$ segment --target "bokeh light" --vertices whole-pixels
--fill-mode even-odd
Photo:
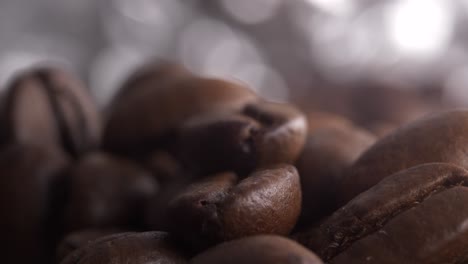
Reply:
[[[330,14],[337,15],[346,15],[352,12],[354,8],[354,4],[353,0],[306,0],[306,1],[315,6],[321,10]]]
[[[287,100],[301,94],[313,94],[317,85],[342,85],[348,87],[363,79],[385,79],[392,83],[395,79],[410,83],[411,89],[423,89],[421,83],[439,82],[444,84],[445,97],[450,99],[460,85],[466,63],[468,33],[465,28],[468,2],[463,0],[386,0],[382,1],[336,0],[221,0],[217,1],[151,0],[103,0],[99,1],[45,0],[2,0],[0,4],[0,34],[2,41],[0,48],[0,82],[5,82],[14,72],[43,61],[54,61],[67,64],[87,82],[101,105],[105,105],[118,86],[135,66],[153,58],[160,58],[183,63],[191,70],[202,75],[237,80],[247,83],[263,96],[276,100]],[[456,96],[458,101],[468,102],[463,96]]]
[[[281,0],[234,0],[236,1],[228,0],[221,0],[222,7],[229,15],[238,21],[242,23],[249,24],[255,24],[267,21],[267,20],[272,18],[277,12],[280,6],[284,2]]]
[[[389,33],[390,39],[396,47],[398,49],[404,52],[416,55],[428,56],[436,54],[445,49],[451,38],[453,28],[453,11],[449,1],[429,0],[402,0],[391,4],[386,18],[386,22]]]

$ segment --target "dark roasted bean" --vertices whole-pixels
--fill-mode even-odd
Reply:
[[[358,157],[369,147],[376,141],[375,136],[364,130],[353,125],[350,121],[344,123],[343,119],[336,119],[331,116],[332,120],[317,120],[322,124],[314,124],[314,119],[309,119],[313,129],[309,129],[307,140],[303,151],[296,164],[301,180],[301,184],[303,197],[302,210],[300,221],[300,225],[309,225],[314,222],[331,213],[337,208],[339,200],[338,189],[340,181],[349,168]]]
[[[142,233],[122,233],[100,238],[76,250],[67,256],[60,264],[125,264],[129,263],[136,264],[149,264],[156,263],[179,264],[187,263],[184,255],[171,243],[170,238],[167,233],[161,232],[146,232]]]
[[[196,249],[219,242],[257,234],[272,234],[287,235],[293,228],[299,215],[301,206],[301,194],[299,177],[295,168],[289,165],[278,165],[259,170],[239,182],[235,174],[231,173],[223,173],[194,184],[190,186],[173,200],[169,206],[170,231],[178,238]]]
[[[101,122],[99,113],[93,101],[84,86],[72,76],[65,72],[54,68],[42,68],[21,74],[15,79],[8,88],[4,103],[3,119],[6,133],[4,140],[8,142],[14,141],[24,143],[51,145],[61,147],[72,156],[77,157],[88,151],[92,150],[98,146],[100,138]]]
[[[157,183],[149,173],[132,162],[121,158],[117,158],[104,153],[94,153],[85,157],[71,168],[70,175],[71,186],[68,205],[66,209],[66,223],[68,230],[77,230],[85,228],[107,228],[118,227],[137,228],[142,226],[144,211],[149,198],[153,196],[157,190]]]
[[[367,191],[362,193],[326,220],[318,227],[298,235],[299,242],[316,251],[323,259],[332,263],[422,263],[464,263],[468,258],[468,233],[466,226],[468,215],[466,208],[468,201],[468,172],[460,167],[444,163],[430,163],[411,168],[400,172],[388,177]]]
[[[55,243],[61,231],[61,215],[64,205],[63,192],[66,188],[63,172],[67,165],[68,161],[65,154],[58,150],[30,145],[13,144],[8,146],[0,152],[0,209],[2,213],[0,224],[3,230],[0,242],[0,253],[4,264],[51,263]]]
[[[316,255],[297,243],[293,241],[283,237],[271,235],[262,235],[260,236],[254,236],[240,239],[224,243],[210,249],[193,258],[189,263],[196,264],[218,264],[216,263],[231,264],[237,263],[250,264],[301,264],[305,263],[310,264],[322,264],[322,262]]]
[[[421,164],[433,162],[448,162],[468,169],[468,159],[465,157],[468,152],[468,111],[463,111],[459,110],[435,114],[409,124],[388,135],[384,138],[380,140],[363,154],[356,162],[342,180],[341,192],[343,196],[342,203],[346,202],[374,185],[387,176],[404,169]]]

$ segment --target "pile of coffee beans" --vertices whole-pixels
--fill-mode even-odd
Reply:
[[[42,67],[19,73],[8,86],[2,98],[0,117],[0,225],[3,231],[0,241],[1,264],[51,264],[252,263],[468,263],[468,111],[459,110],[436,113],[405,125],[380,137],[339,115],[316,111],[302,111],[294,105],[267,101],[241,83],[194,75],[180,65],[169,63],[151,63],[136,71],[122,86],[106,110],[98,109],[82,83],[65,71],[51,67]]]

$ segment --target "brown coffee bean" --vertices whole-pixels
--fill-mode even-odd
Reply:
[[[171,242],[167,233],[159,232],[146,232],[142,233],[126,233],[113,235],[98,239],[76,250],[67,256],[60,264],[125,264],[129,263],[136,264],[166,263],[171,264],[182,264],[187,262],[184,256]]]
[[[190,185],[191,181],[188,179],[182,179],[180,180],[171,182],[161,185],[160,189],[150,200],[146,208],[145,219],[146,226],[150,228],[150,230],[156,230],[167,231],[169,230],[170,222],[171,221],[168,215],[168,210],[169,204],[178,194],[184,190]]]
[[[190,176],[185,170],[182,165],[174,156],[169,153],[165,151],[160,151],[156,150],[147,157],[143,162],[145,168],[153,174],[162,185],[171,184],[175,182],[190,178]]]
[[[221,263],[225,264],[238,263],[248,264],[252,263],[259,264],[301,264],[305,263],[310,264],[322,264],[322,262],[316,255],[299,244],[289,239],[280,236],[268,235],[262,235],[260,236],[254,236],[231,241],[221,244],[202,253],[191,260],[190,263],[195,264],[202,264]]]
[[[177,127],[189,119],[199,115],[215,112],[227,112],[240,109],[246,104],[256,100],[257,96],[249,89],[239,84],[216,79],[201,78],[189,75],[177,76],[167,81],[159,75],[152,77],[153,71],[149,71],[147,76],[140,80],[151,79],[147,85],[144,81],[133,82],[137,86],[149,85],[147,88],[131,88],[136,90],[128,99],[124,98],[125,102],[118,103],[110,111],[110,115],[104,133],[104,148],[127,155],[142,155],[169,144],[172,136]],[[158,81],[161,78],[165,80]]]
[[[394,131],[398,128],[398,126],[389,122],[378,122],[370,124],[367,126],[369,130],[370,131],[375,135],[380,138],[382,138],[386,136]]]
[[[124,104],[131,103],[133,97],[138,97],[138,94],[146,91],[150,91],[156,87],[162,87],[170,85],[175,81],[178,81],[179,79],[193,76],[194,75],[190,72],[182,65],[169,62],[155,61],[142,66],[130,76],[117,92],[112,99],[112,105],[108,108],[112,109],[120,104]]]
[[[220,114],[198,117],[188,122],[182,127],[178,136],[177,152],[180,159],[188,168],[192,172],[198,175],[205,175],[223,171],[233,171],[243,176],[257,168],[280,163],[291,163],[295,161],[303,147],[307,129],[304,115],[291,105],[266,102],[259,102],[247,105],[241,114]]]
[[[256,150],[259,156],[258,162],[260,167],[278,163],[294,163],[302,151],[306,137],[307,131],[307,124],[305,116],[295,107],[291,105],[261,101],[247,105],[242,113],[258,121],[262,125],[262,129],[259,131],[262,136],[255,140],[259,142]]]
[[[298,241],[315,251],[326,261],[332,263],[461,263],[468,258],[468,231],[466,224],[468,217],[468,211],[466,207],[468,200],[468,172],[460,167],[444,163],[432,163],[418,166],[397,173],[384,179],[378,184],[355,198],[325,221],[320,227],[298,235]]]
[[[68,164],[66,156],[59,150],[30,145],[13,144],[6,147],[0,152],[0,210],[3,214],[0,218],[0,225],[2,229],[2,237],[0,241],[0,254],[2,258],[1,262],[8,264],[51,263],[53,254],[53,246],[60,232],[61,222],[60,216],[64,207],[62,193],[65,189],[63,171]]]
[[[349,98],[353,114],[352,120],[366,128],[377,122],[389,122],[398,125],[402,125],[415,120],[431,112],[436,106],[430,104],[426,101],[413,89],[408,89],[408,87],[401,87],[377,81],[367,81],[356,85],[351,91]]]
[[[241,115],[233,114],[222,115],[206,116],[192,120],[184,125],[178,135],[176,155],[188,170],[196,175],[204,176],[222,171],[234,171],[242,175],[249,173],[259,164],[259,157],[258,148],[263,134],[259,133],[262,129],[261,124],[251,118]]]
[[[320,129],[325,127],[330,128],[339,128],[352,126],[354,125],[352,121],[342,116],[335,114],[327,112],[321,112],[315,111],[307,114],[307,119],[308,133],[313,133],[316,129]]]
[[[364,151],[374,143],[376,139],[373,135],[363,129],[355,126],[350,122],[330,123],[322,120],[322,127],[316,124],[314,129],[309,129],[308,137],[303,151],[296,164],[301,180],[303,199],[301,216],[299,221],[300,225],[309,225],[334,211],[338,206],[339,201],[337,196],[339,183],[347,170],[360,155]]]
[[[69,198],[69,202],[66,212],[66,222],[69,230],[76,230],[87,228],[130,227],[136,228],[142,225],[144,210],[149,199],[156,192],[158,187],[156,182],[149,173],[130,161],[101,153],[94,153],[85,157],[72,168],[70,173],[71,187]]]
[[[68,234],[59,244],[56,251],[56,257],[57,263],[60,263],[67,255],[71,253],[77,249],[99,238],[113,234],[118,233],[122,233],[115,229],[85,229],[87,230],[82,230]]]
[[[101,125],[100,117],[95,105],[83,84],[67,73],[61,70],[53,68],[40,68],[19,75],[12,83],[8,89],[5,97],[3,118],[6,132],[5,140],[23,143],[42,144],[61,147],[75,157],[93,149],[99,144]]]
[[[289,165],[276,165],[255,172],[239,182],[235,174],[231,173],[223,173],[194,184],[178,195],[169,205],[170,231],[181,240],[196,249],[200,249],[206,246],[219,242],[257,234],[272,234],[287,235],[293,228],[299,215],[301,206],[301,194],[299,177],[295,168]]]
[[[465,153],[468,153],[468,111],[451,111],[432,115],[407,125],[401,128],[380,140],[364,153],[361,156],[352,167],[347,175],[343,179],[341,187],[343,196],[342,201],[343,204],[362,192],[374,185],[387,176],[404,169],[421,164],[433,162],[448,162],[468,169],[468,160]]]

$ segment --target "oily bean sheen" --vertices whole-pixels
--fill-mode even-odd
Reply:
[[[293,228],[299,215],[301,206],[301,194],[299,177],[295,168],[289,165],[277,165],[256,171],[248,177],[238,182],[235,173],[223,173],[194,184],[190,186],[179,194],[169,205],[170,230],[178,238],[196,249],[219,242],[257,234],[272,234],[287,235]]]
[[[43,148],[38,146],[15,144],[5,147],[0,153],[0,209],[2,213],[0,220],[0,225],[2,229],[2,237],[0,241],[0,247],[1,263],[10,264],[50,263],[53,252],[53,246],[60,230],[60,216],[63,200],[60,194],[64,189],[62,172],[69,162],[61,151],[50,148]]]
[[[68,205],[66,209],[66,223],[69,230],[75,230],[86,228],[127,227],[137,227],[141,224],[144,213],[144,209],[148,200],[157,190],[157,184],[150,174],[132,162],[121,158],[117,158],[107,154],[101,153],[94,153],[85,157],[79,162],[71,168],[70,175],[71,186]]]
[[[127,85],[134,84],[134,88],[123,87],[128,90],[135,89],[135,92],[131,92],[131,96],[120,98],[120,102],[114,104],[111,109],[104,133],[103,144],[104,148],[113,151],[128,155],[143,155],[159,147],[169,144],[173,132],[185,121],[198,115],[215,112],[227,112],[240,109],[247,103],[257,100],[257,96],[248,88],[242,85],[222,80],[197,77],[188,73],[167,77],[163,76],[160,78],[151,76],[139,77],[141,79],[151,79],[151,82],[137,81],[131,82]],[[149,75],[153,74],[149,71]]]
[[[315,251],[326,261],[337,264],[346,263],[411,263],[415,264],[442,263],[465,263],[468,259],[468,231],[467,227],[468,213],[466,205],[468,201],[468,171],[454,165],[443,163],[430,163],[417,166],[397,173],[386,178],[367,191],[362,193],[323,222],[320,227],[312,229],[298,235],[298,241]]]
[[[151,264],[156,263],[179,264],[187,263],[183,254],[177,250],[171,242],[168,234],[163,232],[144,232],[142,233],[128,233],[116,234],[109,236],[100,238],[87,244],[71,253],[60,263],[63,264],[125,264],[129,263],[136,264]]]
[[[375,136],[364,130],[355,126],[350,122],[333,123],[334,121],[321,120],[322,127],[318,124],[313,124],[314,129],[309,129],[307,140],[303,151],[296,164],[301,180],[301,184],[303,197],[302,210],[300,221],[300,225],[306,225],[318,220],[322,217],[332,213],[337,207],[338,202],[337,200],[338,186],[343,176],[355,160],[369,147],[376,141]],[[309,121],[313,123],[314,119]]]
[[[257,168],[282,163],[292,163],[296,160],[303,148],[307,130],[306,120],[303,114],[292,105],[267,102],[257,102],[246,106],[241,113],[233,114],[221,114],[199,117],[189,121],[182,128],[178,136],[177,152],[180,159],[190,170],[200,175],[205,175],[222,171],[233,171],[241,175],[245,175]]]
[[[72,156],[76,157],[98,146],[100,137],[101,121],[97,108],[83,84],[67,73],[61,70],[52,68],[41,68],[18,75],[8,88],[4,103],[3,120],[6,134],[4,140],[9,141],[16,141],[21,143],[46,144],[61,147]]]
[[[307,122],[305,117],[297,108],[291,105],[261,101],[259,102],[250,104],[245,107],[243,113],[261,123],[263,129],[259,131],[260,136],[255,139],[258,143],[257,151],[259,158],[259,167],[266,165],[278,163],[292,163],[296,160],[303,148],[307,131]]]
[[[249,264],[322,264],[322,262],[316,255],[299,244],[291,240],[284,237],[272,235],[259,235],[240,239],[223,243],[204,252],[193,258],[190,262],[192,264],[213,264],[217,263],[230,264],[236,264],[238,263]]]
[[[355,163],[350,169],[343,179],[341,186],[342,200],[343,204],[362,192],[373,186],[384,178],[396,172],[421,164],[433,162],[445,162],[454,164],[468,169],[468,159],[465,157],[468,152],[468,111],[458,110],[435,114],[409,124],[397,130],[380,140],[365,152]]]

